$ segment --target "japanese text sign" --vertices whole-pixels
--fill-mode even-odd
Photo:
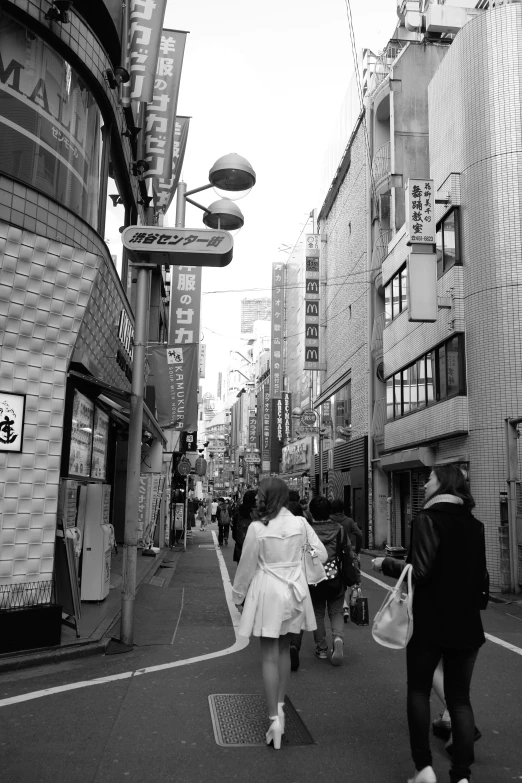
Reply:
[[[122,232],[122,241],[125,248],[130,251],[131,263],[158,265],[172,265],[186,262],[199,267],[205,266],[220,267],[225,266],[232,260],[233,250],[233,238],[227,231],[204,229],[164,228],[141,226],[129,226]]]
[[[144,158],[150,166],[144,178],[157,177],[171,178],[172,172],[177,105],[184,51],[187,33],[173,30],[162,30],[161,40],[154,84],[153,99],[148,103],[145,115],[145,141]]]
[[[408,179],[405,191],[406,199],[406,230],[409,235],[409,243],[435,244],[436,239],[435,205],[433,180]]]
[[[176,344],[191,343],[199,343],[200,331],[200,316],[202,271],[200,267],[184,266],[177,266],[172,268],[171,273],[172,280],[171,285],[169,330],[169,341]]]
[[[283,370],[283,352],[282,354],[283,331],[284,293],[283,295],[284,277],[284,265],[281,263],[272,263],[272,302],[271,325],[271,351],[270,374],[270,396],[275,399],[281,398]]]
[[[199,378],[205,378],[206,356],[206,345],[202,343],[199,350]]]
[[[248,440],[249,444],[256,444],[257,440],[257,421],[256,417],[249,417],[249,421]]]
[[[306,234],[305,239],[305,319],[305,347],[304,370],[317,370],[324,369],[324,365],[320,361],[320,301],[321,297],[320,284],[321,271],[320,246],[320,234]]]
[[[129,95],[130,99],[147,103],[153,100],[155,78],[156,74],[161,35],[166,5],[166,0],[130,0],[128,49],[129,71],[131,77]]]
[[[271,415],[270,392],[270,387],[268,383],[263,386],[263,397],[262,438],[262,443],[263,461],[270,461],[270,427]]]
[[[2,392],[0,390],[0,451],[22,452],[22,447],[25,407],[25,395],[21,395]]]
[[[154,371],[154,382],[156,394],[156,403],[158,423],[161,427],[192,432],[197,431],[197,373],[198,343],[191,344],[154,346],[149,350]]]
[[[172,172],[170,178],[165,176],[154,176],[152,180],[152,188],[155,211],[159,211],[166,213],[172,201],[178,185],[183,164],[187,141],[189,128],[190,118],[186,117],[177,116],[175,124],[174,137],[172,153]]]

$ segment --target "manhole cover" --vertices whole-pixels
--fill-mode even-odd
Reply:
[[[266,744],[265,736],[270,724],[268,717],[265,697],[257,694],[216,694],[208,696],[216,743],[221,746],[257,746]],[[282,741],[282,745],[306,745],[315,744],[311,735],[287,696],[285,700],[285,734]]]
[[[163,586],[165,582],[165,578],[154,576],[149,580],[149,584],[156,586],[163,587]]]

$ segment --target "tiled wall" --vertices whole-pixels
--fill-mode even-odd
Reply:
[[[48,580],[52,573],[67,366],[89,301],[100,260],[99,256],[57,241],[53,241],[2,223],[0,229],[0,332],[2,339],[0,350],[0,390],[27,395],[23,453],[0,452],[0,585]]]
[[[352,440],[366,434],[368,429],[368,337],[367,300],[368,283],[366,250],[367,236],[367,213],[366,204],[367,182],[367,164],[364,129],[362,123],[352,145],[350,167],[331,210],[321,227],[321,232],[327,236],[324,255],[327,282],[326,293],[326,326],[324,339],[327,368],[322,381],[322,391],[351,369],[352,417]]]
[[[445,437],[449,434],[467,432],[468,428],[468,399],[462,395],[438,403],[394,421],[388,422],[385,426],[384,442],[386,450],[410,447]]]
[[[473,494],[477,502],[476,515],[485,523],[488,545],[488,560],[494,584],[502,584],[505,575],[500,571],[499,522],[499,492],[506,490],[506,461],[504,439],[504,418],[522,415],[522,197],[520,187],[522,179],[522,74],[520,68],[520,54],[522,50],[522,5],[509,4],[492,9],[469,22],[457,36],[429,88],[430,116],[430,153],[431,173],[438,189],[452,172],[460,172],[463,270],[463,301],[466,330],[466,349],[470,435],[465,440],[464,450],[469,452]]]

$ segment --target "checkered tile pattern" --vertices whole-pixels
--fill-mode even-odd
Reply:
[[[0,453],[0,585],[51,579],[52,573],[67,366],[91,293],[99,262],[99,256],[0,223],[0,332],[3,336],[0,352],[0,390],[27,395],[23,453]]]

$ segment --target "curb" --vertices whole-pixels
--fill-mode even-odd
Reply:
[[[67,645],[61,645],[28,651],[21,651],[10,654],[0,655],[0,673],[66,661],[98,654],[104,654],[111,638],[105,635],[108,630],[118,619],[121,613],[120,608],[116,613],[109,618],[105,618],[95,630],[89,639]],[[150,566],[143,574],[136,589],[149,578],[155,574],[170,550],[166,549],[153,558]]]

